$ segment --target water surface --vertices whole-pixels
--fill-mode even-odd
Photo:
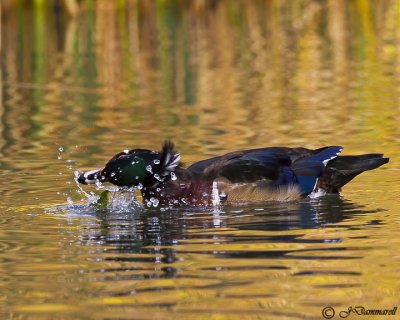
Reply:
[[[391,309],[399,304],[399,205],[400,183],[398,162],[400,81],[399,3],[395,1],[304,1],[295,3],[280,1],[83,1],[80,15],[71,18],[61,6],[9,1],[2,3],[1,45],[0,168],[0,310],[3,319],[264,319],[321,319],[323,307],[331,306],[338,312],[357,305],[372,309]],[[325,145],[343,145],[345,154],[383,152],[392,159],[386,166],[358,177],[344,189],[341,197],[327,197],[314,201],[217,208],[93,210],[74,182],[74,170],[99,167],[115,153],[128,148],[158,149],[165,138],[173,139],[185,163],[243,148],[270,146],[300,146],[315,148]]]

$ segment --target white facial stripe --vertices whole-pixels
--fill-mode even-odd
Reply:
[[[94,184],[96,181],[97,180],[93,178],[91,179],[88,178],[89,176],[94,174],[100,171],[98,170],[100,169],[93,169],[95,170],[88,171],[83,174],[83,176],[85,179],[85,183],[88,184]]]
[[[84,173],[84,177],[86,178],[90,175],[95,173],[99,171],[100,170],[96,169],[94,170],[88,171]]]

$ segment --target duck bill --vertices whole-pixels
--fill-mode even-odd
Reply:
[[[102,182],[106,181],[106,179],[102,174],[102,169],[97,169],[89,171],[83,173],[79,176],[77,180],[80,184],[84,184],[86,185],[90,184],[94,184],[99,181]]]

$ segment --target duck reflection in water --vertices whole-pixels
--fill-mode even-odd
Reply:
[[[337,223],[354,215],[372,213],[360,206],[338,197],[326,197],[313,201],[294,202],[289,204],[272,204],[261,207],[253,206],[244,206],[240,208],[227,206],[222,210],[185,210],[179,209],[164,211],[157,209],[150,209],[132,214],[132,212],[112,214],[105,212],[94,213],[95,219],[88,219],[81,235],[81,243],[85,245],[93,245],[107,248],[106,253],[115,255],[104,259],[123,262],[147,262],[168,264],[176,261],[179,254],[188,252],[180,249],[180,241],[189,242],[195,238],[196,244],[205,243],[217,243],[221,241],[225,244],[243,241],[274,243],[272,242],[300,243],[305,241],[300,233],[290,234],[290,230],[317,228],[330,223]],[[266,231],[265,235],[252,235],[247,232],[243,235],[239,232],[244,230]],[[164,276],[172,276],[176,273],[173,268],[166,268]],[[268,231],[289,231],[284,235],[276,235]],[[286,252],[274,252],[273,255],[286,255]],[[206,249],[203,253],[220,254],[217,250],[208,253]],[[225,232],[217,232],[222,228],[231,231]],[[326,242],[323,239],[313,241]],[[271,253],[264,252],[267,257]],[[251,255],[251,251],[244,256]]]

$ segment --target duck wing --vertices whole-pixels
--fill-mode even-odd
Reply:
[[[267,155],[272,154],[282,156],[290,157],[291,163],[299,159],[317,154],[330,147],[324,147],[319,149],[313,150],[301,147],[296,148],[282,147],[268,147],[266,148],[251,149],[240,151],[232,152],[222,156],[219,156],[199,161],[191,165],[188,169],[193,175],[198,176],[202,176],[207,168],[218,163],[223,163],[227,160],[238,157],[242,155]]]
[[[255,182],[261,180],[268,180],[279,183],[290,182],[295,178],[289,166],[292,162],[289,156],[283,153],[279,153],[266,149],[259,149],[240,151],[229,153],[223,156],[213,158],[201,161],[192,165],[187,169],[193,174],[208,180],[213,180],[219,177],[225,178],[234,183],[242,183]]]
[[[248,150],[233,152],[222,156],[204,160],[196,163],[187,169],[195,176],[200,176],[205,179],[212,180],[221,177],[225,178],[232,183],[250,183],[262,180],[272,187],[294,184],[299,185],[300,193],[304,196],[310,194],[314,189],[319,178],[325,169],[326,165],[340,153],[343,148],[339,146],[333,146],[312,150],[301,148],[292,148],[276,147]]]

